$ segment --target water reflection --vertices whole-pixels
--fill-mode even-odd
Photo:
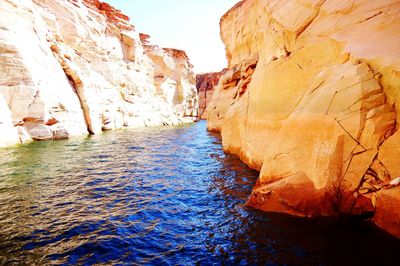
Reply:
[[[101,135],[64,141],[35,143],[0,151],[0,264],[196,264],[228,263],[241,264],[334,264],[346,262],[390,264],[393,260],[400,242],[363,222],[328,219],[302,219],[280,215],[262,213],[246,208],[244,204],[257,177],[257,173],[247,168],[235,157],[222,153],[219,135],[205,132],[205,123],[188,126],[137,130],[116,131]],[[379,254],[367,258],[361,254]]]

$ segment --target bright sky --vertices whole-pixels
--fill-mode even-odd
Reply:
[[[239,1],[237,0],[104,0],[123,12],[131,18],[131,23],[136,26],[137,31],[151,35],[150,42],[157,45],[164,47],[181,49],[186,51],[193,65],[196,73],[216,71],[219,71],[226,66],[225,50],[219,34],[219,19],[227,10]]]

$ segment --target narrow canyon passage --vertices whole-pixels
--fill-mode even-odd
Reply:
[[[373,1],[241,0],[166,1],[68,0],[0,0],[0,265],[398,265],[400,241],[400,52],[400,0]]]
[[[202,122],[186,126],[114,131],[85,138],[75,138],[53,142],[38,142],[0,150],[0,264],[96,264],[187,264],[204,263],[264,264],[268,263],[321,265],[342,264],[371,264],[388,265],[397,261],[399,241],[363,220],[341,220],[330,218],[303,219],[279,214],[263,213],[244,207],[259,173],[247,168],[237,157],[222,153],[220,135],[206,132],[206,123]]]

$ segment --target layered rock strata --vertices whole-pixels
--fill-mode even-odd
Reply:
[[[158,125],[169,125],[192,121],[197,115],[198,102],[195,80],[191,65],[185,53],[174,49],[165,49],[147,44],[148,35],[139,34],[129,22],[129,18],[106,3],[95,0],[2,0],[0,4],[0,129],[0,147],[34,138],[38,140],[65,138],[72,135],[91,134],[124,127],[138,127]]]
[[[335,215],[340,213],[360,215],[371,215],[376,224],[400,238],[400,191],[394,180],[400,176],[400,133],[399,129],[400,113],[400,30],[400,2],[395,0],[381,1],[369,1],[365,0],[345,1],[324,0],[320,1],[280,0],[272,1],[246,0],[238,3],[221,18],[221,36],[226,47],[229,69],[221,78],[208,109],[208,129],[222,132],[224,150],[237,155],[252,168],[260,171],[260,176],[247,205],[266,211],[282,212],[302,216]]]
[[[211,102],[212,98],[215,88],[218,84],[221,76],[225,73],[226,70],[224,70],[220,72],[214,72],[199,74],[196,75],[196,86],[199,98],[199,106],[198,115],[200,119],[206,119],[207,115],[206,109],[210,102]]]

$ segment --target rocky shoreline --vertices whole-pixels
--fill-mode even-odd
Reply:
[[[225,151],[239,156],[249,167],[260,171],[259,179],[248,202],[249,206],[266,211],[287,213],[300,216],[326,216],[343,214],[354,215],[372,214],[374,223],[400,238],[400,187],[396,185],[400,172],[399,90],[400,74],[400,48],[399,15],[400,5],[398,1],[377,2],[360,0],[351,2],[325,1],[272,1],[244,0],[228,11],[221,19],[220,23],[222,40],[225,44],[229,67],[220,78],[207,109],[208,130],[221,132]]]
[[[186,53],[180,50],[160,47],[149,42],[150,35],[137,32],[127,16],[107,3],[95,0],[2,0],[0,7],[0,147],[38,140],[53,140],[117,129],[180,124],[207,118],[208,130],[221,132],[224,151],[236,155],[251,168],[261,172],[247,205],[267,212],[280,212],[303,217],[346,215],[370,216],[374,223],[395,236],[400,237],[400,95],[399,91],[400,81],[400,2],[395,0],[381,1],[302,1],[277,1],[243,0],[230,9],[220,20],[221,36],[226,48],[228,68],[218,72],[195,75]]]
[[[2,52],[0,56],[0,147],[37,140],[61,139],[76,135],[95,134],[104,131],[126,127],[140,127],[162,125],[174,125],[194,121],[197,116],[198,99],[192,67],[185,52],[175,49],[163,48],[150,44],[148,40],[150,36],[137,32],[128,17],[108,4],[97,0],[25,0],[5,0],[0,3],[0,48]]]

